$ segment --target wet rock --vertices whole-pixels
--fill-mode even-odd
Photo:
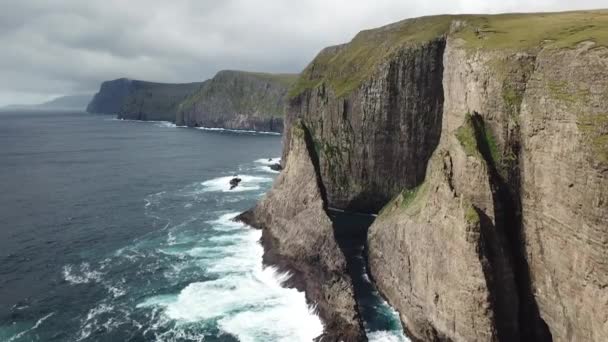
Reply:
[[[278,163],[276,163],[271,165],[270,164],[269,168],[274,171],[280,171],[284,168]]]
[[[262,243],[265,249],[264,262],[278,267],[282,270],[291,272],[294,276],[286,285],[305,291],[307,300],[315,305],[325,326],[324,334],[318,337],[317,341],[335,341],[354,342],[367,340],[357,311],[352,282],[348,273],[346,259],[335,240],[332,222],[324,210],[326,206],[322,186],[319,181],[308,133],[303,125],[298,124],[293,130],[289,157],[286,161],[285,169],[277,178],[270,192],[251,210],[244,213],[237,218],[254,227],[262,229]]]
[[[232,190],[238,186],[242,180],[241,178],[235,177],[236,178],[232,178],[229,183],[230,185],[230,190]]]

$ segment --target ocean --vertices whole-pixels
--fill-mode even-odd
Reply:
[[[181,128],[167,122],[134,122],[76,112],[24,112],[0,112],[0,337],[0,341],[308,341],[322,333],[323,327],[312,306],[307,305],[304,294],[280,285],[289,275],[262,265],[261,232],[231,220],[237,214],[251,207],[270,187],[277,174],[267,166],[277,161],[281,151],[281,137],[273,134]],[[404,341],[396,313],[380,300],[370,301],[384,316],[380,323],[366,322],[372,340]],[[229,190],[229,180],[237,174],[243,181],[235,190]]]

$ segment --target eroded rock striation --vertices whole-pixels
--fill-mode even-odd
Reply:
[[[92,113],[113,114],[123,119],[150,121],[169,121],[181,126],[219,128],[276,132],[282,132],[288,87],[298,78],[296,74],[273,74],[226,70],[220,72],[211,79],[200,83],[174,84],[158,83],[126,79],[121,79],[104,82],[99,91],[88,106],[87,111]]]
[[[117,80],[104,82],[99,90],[86,110],[91,113],[106,114],[113,114],[122,119],[149,121],[165,121],[174,122],[178,106],[186,97],[192,93],[202,85],[201,83],[173,84],[149,82],[122,78]]]
[[[358,315],[351,281],[347,271],[346,259],[335,241],[332,222],[325,211],[326,205],[323,186],[320,182],[309,132],[302,124],[295,123],[292,127],[292,137],[289,148],[290,152],[283,171],[277,178],[270,192],[251,210],[239,216],[240,220],[255,227],[263,229],[262,242],[265,248],[264,261],[269,264],[276,265],[295,274],[290,285],[306,292],[307,299],[315,305],[324,322],[327,333],[319,337],[319,341],[363,341],[365,337]]]
[[[440,16],[412,19],[360,33],[350,43],[324,49],[304,71],[290,92],[291,100],[286,119],[283,160],[288,161],[277,185],[298,173],[289,164],[302,129],[310,135],[309,152],[328,207],[380,213],[368,235],[369,269],[380,291],[398,311],[406,329],[414,339],[428,341],[603,341],[608,334],[608,35],[608,10],[576,12],[482,16]],[[311,185],[295,182],[279,197],[270,194],[252,213],[278,241],[297,233],[299,244],[314,242],[301,236],[321,225],[314,221],[326,216],[321,209],[288,225],[273,221],[273,217],[287,217],[270,208],[304,205],[300,193]],[[313,250],[318,259],[300,258],[313,267],[334,244],[329,242]],[[332,309],[321,295],[310,299]]]
[[[189,96],[180,106],[176,120],[177,125],[227,128],[232,129],[278,132],[283,132],[283,120],[285,109],[288,89],[297,78],[297,74],[273,74],[226,70],[220,72],[202,86],[199,90]]]

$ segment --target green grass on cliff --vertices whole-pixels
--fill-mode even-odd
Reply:
[[[470,113],[465,114],[465,121],[463,125],[457,129],[456,136],[467,155],[476,157],[483,158],[480,152],[480,143],[487,146],[490,152],[490,156],[497,167],[498,167],[501,161],[499,149],[494,136],[491,131],[487,128],[483,122],[480,122],[479,134],[477,136],[475,126],[473,122],[474,119]],[[480,137],[484,141],[478,141],[478,136]]]
[[[270,82],[274,82],[279,83],[287,87],[291,86],[293,84],[298,80],[299,74],[283,73],[269,73],[259,72],[237,71],[233,71],[236,73],[240,73],[246,75],[250,75],[257,78]]]
[[[190,111],[195,105],[200,105],[208,112],[217,112],[223,110],[240,114],[256,112],[267,117],[282,117],[284,113],[284,102],[287,91],[298,78],[298,74],[278,74],[230,70],[221,70],[212,79],[205,81],[199,89],[179,104],[181,111]]]
[[[488,49],[507,49],[520,50],[538,47],[551,48],[570,48],[584,41],[592,41],[599,45],[608,46],[608,10],[599,10],[595,11],[584,11],[552,13],[509,14],[480,16],[464,16],[465,25],[456,33],[457,37],[464,39],[469,47]]]
[[[407,20],[372,30],[361,31],[348,45],[324,49],[303,72],[290,92],[290,97],[295,97],[307,89],[316,87],[325,81],[331,86],[338,97],[349,93],[357,87],[372,74],[378,64],[386,60],[388,56],[396,52],[404,46],[420,44],[442,36],[450,28],[451,16],[440,16],[426,17]]]
[[[360,32],[349,44],[324,49],[304,71],[290,91],[290,97],[295,97],[307,90],[316,88],[324,83],[331,88],[337,97],[346,96],[356,89],[376,71],[378,66],[387,61],[397,52],[408,46],[420,45],[447,34],[453,27],[453,37],[462,39],[465,47],[473,49],[489,49],[526,50],[534,48],[571,48],[584,41],[593,41],[599,46],[608,46],[608,10],[570,12],[490,15],[449,15],[425,17],[406,20],[379,28]]]
[[[591,147],[591,150],[593,154],[593,158],[601,163],[608,164],[608,113],[603,114],[589,115],[581,115],[578,120],[577,125],[579,129]]]
[[[396,196],[380,210],[379,215],[387,214],[397,209],[420,209],[420,204],[424,202],[424,199],[428,193],[428,182],[424,182],[413,189],[406,189],[402,191]]]
[[[466,203],[465,214],[465,220],[468,224],[472,225],[476,225],[480,223],[480,217],[478,212],[476,208],[470,203]]]

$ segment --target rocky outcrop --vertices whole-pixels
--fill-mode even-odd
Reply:
[[[298,75],[293,74],[269,74],[227,70],[220,72],[213,78],[205,83],[201,88],[186,99],[180,106],[176,120],[177,125],[227,128],[231,129],[282,132],[286,97],[289,88]]]
[[[369,267],[379,289],[399,312],[404,325],[414,339],[453,341],[601,341],[608,335],[608,96],[608,11],[588,11],[567,13],[484,16],[443,16],[415,19],[360,33],[348,44],[327,48],[308,66],[292,90],[284,137],[284,159],[289,163],[300,124],[310,133],[310,149],[318,159],[317,176],[330,207],[372,212],[384,207],[368,233]],[[266,231],[274,229],[271,211],[263,205],[256,208],[257,217],[267,217]],[[294,182],[287,203],[302,203],[298,194],[304,186]],[[287,231],[275,230],[277,239],[309,225],[291,226]],[[280,179],[289,179],[293,170],[285,168]],[[329,243],[317,252],[329,253]],[[536,30],[528,30],[532,21]]]
[[[95,96],[86,110],[91,113],[108,114],[115,114],[121,119],[149,121],[165,121],[174,122],[178,105],[189,95],[201,86],[203,83],[173,84],[148,82],[144,81],[124,79],[104,82],[101,87],[100,91]]]
[[[126,99],[130,95],[131,80],[124,78],[103,82],[98,93],[95,95],[87,107],[87,112],[98,114],[108,114],[117,115],[121,110]]]
[[[335,241],[332,222],[325,211],[324,189],[319,181],[316,160],[307,128],[299,122],[292,126],[292,138],[289,146],[290,152],[283,172],[278,177],[269,193],[259,202],[255,208],[241,215],[239,219],[255,227],[263,229],[262,242],[265,248],[264,263],[278,266],[293,273],[293,277],[290,285],[306,292],[307,299],[315,305],[324,322],[326,333],[319,338],[320,341],[357,341],[366,340],[357,314],[353,288],[347,272],[347,266],[345,258]]]
[[[556,341],[605,341],[608,331],[608,49],[591,43],[580,43],[576,48],[559,51],[540,51],[536,60],[534,72],[527,83],[520,114],[522,145],[520,159],[522,215],[526,257],[529,262],[533,290],[543,317],[549,326]]]
[[[346,94],[341,94],[346,90],[321,82],[318,87],[304,90],[293,99],[287,115],[302,119],[310,129],[319,158],[322,180],[328,191],[328,199],[331,206],[357,211],[376,212],[391,198],[404,188],[414,187],[424,179],[426,164],[439,140],[443,99],[442,77],[443,67],[441,62],[445,43],[439,33],[437,39],[433,39],[395,51],[392,59],[378,66],[373,78],[363,81],[360,87]],[[302,77],[312,81],[323,78],[317,74],[322,68],[318,67],[319,61],[313,61]],[[321,62],[328,58],[338,58],[350,51],[341,48],[332,48],[321,53]],[[369,31],[357,36],[353,41],[374,39]],[[342,81],[349,84],[352,80]]]
[[[226,70],[220,72],[213,78],[202,83],[173,84],[157,83],[126,79],[121,79],[104,82],[86,110],[91,113],[113,114],[122,119],[153,121],[169,121],[181,126],[219,128],[276,132],[283,132],[283,120],[288,89],[298,76],[294,74],[273,74]]]

